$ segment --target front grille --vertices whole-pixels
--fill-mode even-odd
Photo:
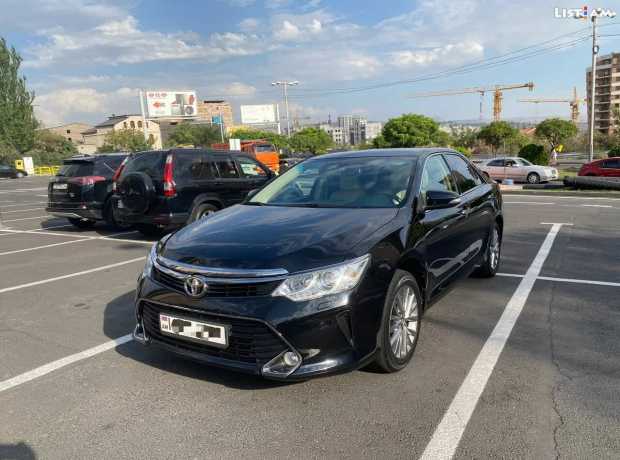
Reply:
[[[261,366],[288,348],[286,344],[263,322],[241,318],[232,318],[203,313],[190,312],[172,307],[161,306],[147,301],[142,301],[142,315],[143,323],[146,334],[156,340],[175,347],[216,357],[254,365]],[[188,341],[161,333],[159,322],[159,313],[172,315],[197,321],[211,322],[229,325],[229,343],[227,349],[222,349],[203,344]]]
[[[205,296],[210,297],[246,297],[269,296],[282,281],[278,280],[276,281],[241,283],[209,282]],[[153,269],[153,277],[156,281],[177,291],[184,293],[184,279],[172,276],[160,270],[155,266]]]

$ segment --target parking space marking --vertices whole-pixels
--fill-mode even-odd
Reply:
[[[33,202],[21,203],[6,205],[4,205],[0,206],[5,208],[8,207],[14,207],[26,205],[42,204],[47,202],[41,201],[37,202]]]
[[[453,457],[467,425],[484,390],[502,351],[538,277],[545,261],[549,254],[556,237],[563,224],[554,222],[532,263],[513,294],[495,327],[483,346],[479,354],[435,431],[421,458],[426,460],[435,459],[449,459]]]
[[[578,279],[562,278],[554,277],[540,276],[536,279],[541,280],[557,282],[562,282],[582,284],[596,285],[607,286],[620,287],[620,282],[613,282],[590,280]]]
[[[47,364],[4,381],[0,382],[0,392],[5,391],[43,376],[61,368],[104,352],[126,343],[132,341],[132,334],[126,335],[91,348],[65,357]]]
[[[589,207],[606,208],[613,208],[613,206],[609,205],[591,204],[583,204],[580,206],[585,207]]]
[[[530,204],[537,205],[555,205],[555,203],[553,202],[544,202],[524,201],[505,201],[502,203],[507,204],[525,204],[532,205]]]
[[[22,212],[39,211],[45,208],[29,208],[31,209],[14,210],[6,211],[2,211],[3,214],[16,213]]]
[[[3,220],[3,222],[11,222],[27,220],[41,219],[42,218],[51,217],[47,215],[43,215],[45,216],[39,216],[23,218],[11,219],[7,220]]]
[[[69,274],[37,281],[32,282],[0,289],[0,294],[17,290],[54,282],[61,280],[85,275],[118,267],[145,260],[146,256],[143,256],[135,258],[116,263],[98,267]]]
[[[39,188],[19,189],[12,190],[8,189],[0,190],[0,194],[22,193],[26,192],[35,191],[40,191],[47,190],[47,187],[39,187]]]
[[[80,242],[89,241],[91,238],[81,238],[83,239],[72,240],[56,243],[39,246],[31,247],[28,248],[9,251],[4,252],[0,252],[0,256],[2,256],[20,253],[33,251],[43,249],[64,245],[76,243]],[[25,233],[31,233],[29,232],[22,232]]]
[[[603,200],[620,201],[620,198],[606,197],[591,197],[575,196],[557,195],[553,195],[552,199],[561,199],[584,200]],[[518,196],[520,199],[533,197],[534,198],[544,198],[548,199],[551,197],[547,195],[541,195],[519,194],[506,194],[503,196]]]

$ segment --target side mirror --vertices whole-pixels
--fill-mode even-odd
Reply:
[[[248,200],[258,193],[258,191],[261,189],[252,189],[247,193],[246,198]]]
[[[448,191],[427,191],[425,197],[426,201],[425,210],[436,209],[443,209],[452,207],[458,205],[461,201],[459,196],[457,193]]]

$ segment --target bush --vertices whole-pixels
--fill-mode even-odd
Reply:
[[[607,152],[607,156],[610,158],[612,157],[616,157],[620,156],[620,145],[617,145],[613,147]]]
[[[536,144],[528,144],[522,148],[519,152],[519,156],[529,161],[534,164],[541,165],[549,165],[549,157],[545,150],[543,146]]]

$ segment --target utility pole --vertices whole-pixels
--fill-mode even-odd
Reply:
[[[597,15],[592,15],[592,22],[593,27],[592,34],[592,57],[591,80],[590,106],[589,135],[589,162],[592,162],[594,157],[594,141],[595,119],[595,100],[596,78],[596,71],[597,57],[599,50],[596,39],[596,33]]]
[[[144,138],[147,143],[149,139],[147,129],[147,121],[145,108],[144,103],[144,92],[140,89],[139,94],[141,111],[143,127]]]
[[[290,81],[282,80],[284,81],[279,81],[271,82],[272,86],[282,86],[283,90],[283,95],[285,104],[285,108],[287,125],[287,137],[290,137],[291,131],[290,120],[289,116],[288,93],[288,86],[295,86],[299,84],[299,81]]]

